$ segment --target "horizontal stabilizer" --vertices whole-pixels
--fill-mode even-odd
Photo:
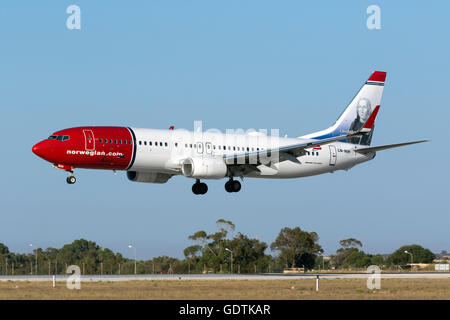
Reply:
[[[374,152],[383,150],[388,149],[395,148],[408,145],[426,142],[430,141],[428,140],[422,140],[420,141],[408,142],[396,144],[386,145],[373,147],[358,149],[356,149],[353,151],[364,154]]]

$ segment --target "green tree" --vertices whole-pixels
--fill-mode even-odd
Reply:
[[[230,221],[220,219],[215,222],[219,231],[209,234],[202,230],[196,232],[188,237],[191,240],[196,242],[196,244],[188,247],[183,251],[186,258],[186,262],[191,271],[202,272],[205,268],[212,269],[216,272],[231,272],[231,255],[227,248],[233,252],[233,259],[234,271],[239,270],[244,273],[249,272],[255,272],[255,266],[257,271],[266,270],[273,259],[264,253],[267,248],[267,244],[256,239],[251,239],[239,232],[235,237],[229,238],[235,229],[235,225]]]
[[[406,251],[413,255],[413,263],[432,263],[436,256],[428,249],[426,249],[419,245],[414,244],[412,245],[407,245],[401,247],[389,256],[387,260],[390,264],[397,265],[403,265],[407,264],[411,262],[411,255],[405,252]]]
[[[363,247],[362,242],[354,238],[349,238],[340,241],[340,245],[344,248],[352,248]]]
[[[359,252],[358,246],[360,249],[363,245],[362,242],[354,238],[349,238],[340,241],[341,248],[336,251],[336,254],[331,256],[332,260],[332,264],[337,267],[345,267],[354,266],[353,264],[355,263],[361,266],[362,262],[360,261],[357,263],[355,259],[362,258],[362,256]],[[346,260],[349,256],[353,256],[347,262]]]
[[[6,246],[2,243],[0,243],[0,254],[8,254],[9,252],[9,250],[7,246]]]
[[[257,239],[251,239],[245,235],[238,233],[239,234],[230,241],[229,240],[228,246],[233,253],[233,257],[234,271],[236,271],[238,265],[240,272],[245,273],[253,273],[256,264],[257,270],[267,270],[270,263],[271,259],[266,259],[265,251],[268,247],[265,242],[261,242]],[[231,263],[231,255],[229,254],[224,260],[227,264],[229,267]]]
[[[365,254],[363,251],[353,251],[345,258],[344,263],[343,261],[344,266],[360,268],[370,266],[372,261],[370,256]]]
[[[291,263],[291,267],[294,267],[299,264],[304,265],[306,269],[313,268],[316,254],[323,252],[321,246],[317,243],[319,238],[316,232],[307,232],[302,230],[298,227],[292,228],[285,227],[280,232],[276,239],[270,246],[271,250],[278,251],[281,259],[285,261],[287,266]],[[305,255],[305,257],[301,256]]]

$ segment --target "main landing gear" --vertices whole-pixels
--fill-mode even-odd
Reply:
[[[239,192],[241,189],[241,184],[239,181],[231,179],[225,183],[225,190],[230,193],[233,192]]]
[[[194,185],[193,183],[192,190],[195,195],[204,194],[208,191],[208,188],[206,184],[205,183],[201,183],[199,179],[197,179],[195,184]]]
[[[76,179],[73,175],[73,171],[69,171],[71,175],[66,178],[67,183],[70,184],[74,184],[76,181]]]
[[[241,189],[241,183],[238,181],[231,178],[225,184],[225,190],[230,193],[235,192],[239,192]],[[194,184],[193,183],[192,190],[195,195],[204,194],[208,191],[208,187],[205,183],[201,183],[199,179],[198,178]]]

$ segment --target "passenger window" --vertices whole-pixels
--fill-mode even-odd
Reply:
[[[99,142],[102,143],[102,139],[99,139]]]
[[[168,143],[166,141],[165,144],[166,148],[168,145]]]
[[[192,144],[190,144],[190,148],[192,148]]]
[[[119,144],[122,144],[122,140],[119,140]]]
[[[112,139],[109,139],[109,143],[112,143]]]
[[[178,143],[175,143],[175,147],[178,147]]]
[[[247,147],[247,151],[250,151],[249,147]]]
[[[150,141],[149,140],[149,145],[152,146],[152,142]]]
[[[139,145],[142,145],[142,141],[139,141]]]
[[[147,143],[148,142],[144,141],[144,145],[147,145]]]
[[[189,147],[187,146],[189,145],[185,144],[185,148]]]

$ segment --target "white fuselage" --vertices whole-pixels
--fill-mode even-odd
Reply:
[[[266,150],[276,145],[280,147],[301,143],[305,139],[281,137],[272,138],[260,133],[240,134],[225,134],[218,132],[195,132],[184,130],[168,130],[133,128],[136,138],[136,147],[135,161],[129,170],[141,172],[154,172],[172,174],[182,174],[180,170],[182,159],[197,157],[222,158],[227,155],[241,154],[247,152],[254,152]],[[360,163],[373,159],[376,153],[361,154],[354,151],[358,146],[350,143],[342,142],[335,142],[316,148],[306,149],[306,154],[295,158],[299,161],[284,160],[279,162],[274,161],[268,165],[257,165],[257,170],[242,174],[242,176],[260,178],[293,178],[310,176],[340,170],[346,170]]]

